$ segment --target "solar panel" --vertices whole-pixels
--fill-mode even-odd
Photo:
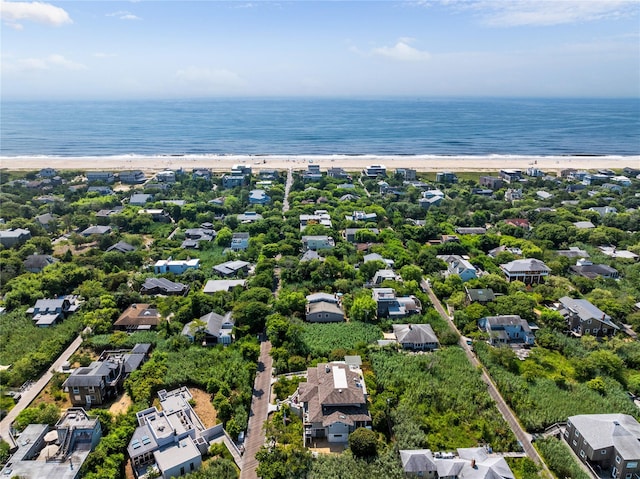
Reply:
[[[149,437],[145,436],[143,437],[142,438],[142,444],[147,445],[151,443],[149,442],[151,442]]]
[[[137,449],[141,447],[140,441],[136,440],[132,442],[132,447],[133,449]]]

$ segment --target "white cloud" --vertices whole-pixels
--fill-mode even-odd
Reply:
[[[111,13],[105,15],[111,17],[117,17],[122,20],[141,20],[141,18],[132,13],[128,11],[119,11]]]
[[[6,67],[6,71],[26,72],[31,71],[39,71],[59,69],[76,71],[83,70],[87,70],[86,66],[80,63],[70,60],[59,54],[52,54],[43,58],[26,58],[20,59],[15,62],[4,62],[3,67]]]
[[[482,18],[483,22],[491,26],[502,27],[525,26],[547,26],[564,24],[579,23],[601,20],[622,18],[636,15],[640,12],[639,3],[635,0],[561,0],[479,0],[472,2],[446,2],[452,9],[460,11],[474,11]]]
[[[19,22],[24,20],[54,26],[58,26],[73,23],[67,12],[63,9],[47,3],[39,2],[9,2],[0,0],[0,16],[5,24],[20,31],[24,26]]]
[[[405,38],[401,38],[394,46],[390,47],[386,46],[373,49],[371,52],[374,55],[382,56],[388,58],[399,61],[416,62],[429,60],[431,56],[429,52],[419,50],[409,45],[412,39]]]
[[[93,54],[94,57],[99,58],[110,58],[117,57],[117,54],[111,53],[99,52],[97,52]]]

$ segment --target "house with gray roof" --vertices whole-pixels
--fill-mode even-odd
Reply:
[[[86,237],[94,235],[100,236],[111,233],[112,229],[110,226],[97,225],[93,225],[86,228],[79,234]]]
[[[50,213],[43,213],[45,214],[38,215],[34,218],[37,223],[47,230],[49,230],[56,222],[56,217]]]
[[[64,391],[68,393],[71,403],[75,406],[84,406],[89,407],[103,404],[114,398],[122,391],[122,387],[125,377],[124,361],[106,360],[108,361],[94,361],[88,366],[75,369],[62,385]]]
[[[492,346],[496,346],[510,344],[521,344],[529,346],[533,345],[535,341],[535,336],[530,326],[526,320],[517,315],[501,315],[497,316],[490,316],[482,318],[477,322],[480,329],[488,333],[489,337],[489,341]]]
[[[25,270],[33,273],[37,273],[41,272],[44,268],[58,261],[59,260],[50,255],[46,254],[31,254],[25,259],[23,263]]]
[[[589,465],[595,470],[600,470],[608,477],[616,479],[628,479],[640,477],[640,425],[634,417],[626,414],[586,414],[569,417],[563,435],[569,446],[580,460]]]
[[[31,238],[31,234],[29,230],[20,228],[13,228],[15,229],[0,230],[0,244],[6,248],[22,243],[26,241]]]
[[[153,201],[154,196],[151,194],[139,193],[135,193],[130,197],[129,204],[132,205],[139,206],[143,206],[147,203],[151,201]]]
[[[249,243],[250,235],[248,232],[237,232],[232,234],[232,238],[230,248],[234,251],[238,251],[245,250],[249,247]]]
[[[213,271],[214,273],[224,277],[229,277],[244,274],[244,275],[248,274],[251,265],[249,262],[240,260],[232,260],[213,266]]]
[[[246,287],[246,280],[242,279],[234,280],[224,279],[226,280],[208,280],[203,289],[204,294],[213,294],[219,291],[229,291],[237,286]]]
[[[377,318],[401,318],[415,314],[421,314],[422,308],[420,300],[416,296],[398,297],[393,288],[372,288],[372,297],[377,305]]]
[[[241,223],[252,223],[263,219],[263,215],[260,214],[254,211],[247,211],[245,212],[237,215],[237,220]]]
[[[509,282],[516,281],[520,281],[526,284],[538,284],[543,282],[544,278],[548,276],[551,270],[543,261],[533,258],[526,258],[512,261],[508,263],[500,265],[500,268]]]
[[[490,453],[483,447],[475,448],[457,448],[457,454],[449,453],[445,455],[437,452],[433,453],[430,449],[408,450],[399,450],[400,457],[403,469],[406,477],[416,477],[434,479],[515,479],[514,475],[503,456]]]
[[[304,251],[308,250],[312,250],[316,251],[322,249],[330,249],[335,247],[335,243],[332,237],[325,235],[313,235],[311,236],[302,236],[301,240]]]
[[[611,336],[620,329],[617,325],[613,323],[611,317],[598,308],[587,300],[572,298],[567,295],[559,299],[560,306],[558,310],[567,321],[568,330],[577,336],[588,334],[598,337]]]
[[[181,283],[171,281],[165,278],[147,278],[143,284],[140,293],[144,295],[186,295],[189,289],[189,286]]]
[[[570,271],[574,274],[585,277],[590,279],[594,279],[599,277],[613,279],[619,278],[619,272],[613,267],[603,264],[595,264],[591,261],[587,259],[582,258],[577,261],[575,265],[570,266]]]
[[[320,364],[307,370],[307,381],[300,383],[295,394],[302,411],[304,430],[304,446],[311,445],[315,438],[325,439],[330,443],[347,443],[349,434],[359,427],[371,426],[372,420],[367,408],[367,391],[362,372],[355,362],[348,363],[340,361]]]
[[[52,430],[48,424],[30,424],[21,432],[17,446],[10,459],[0,471],[0,476],[8,478],[35,479],[47,478],[56,479],[77,479],[81,477],[82,465],[90,453],[98,444],[102,436],[102,432],[99,419],[95,417],[90,417],[83,408],[72,407],[65,411]]]
[[[306,296],[307,304],[306,309],[305,320],[309,322],[320,322],[324,323],[329,322],[340,322],[344,321],[345,317],[339,297],[331,294],[319,292],[320,293],[314,293]]]
[[[196,336],[201,334],[203,339],[202,345],[206,346],[221,344],[231,344],[233,338],[232,331],[233,333],[234,322],[231,312],[227,312],[224,316],[213,312],[211,312],[199,318],[199,324],[195,321],[189,322],[183,327],[182,334],[194,342]]]
[[[466,259],[458,255],[437,255],[437,258],[443,260],[447,265],[447,271],[445,272],[445,276],[454,275],[458,275],[463,282],[473,279],[478,278],[478,270]]]
[[[27,310],[26,313],[32,315],[32,319],[37,327],[48,327],[61,321],[77,310],[81,304],[77,296],[69,295],[58,298],[50,299],[40,299],[36,301],[35,305]]]
[[[465,287],[465,290],[467,298],[467,304],[472,304],[470,303],[477,302],[483,304],[490,302],[495,300],[495,295],[494,291],[490,288],[481,288],[469,289]]]
[[[393,332],[398,343],[405,349],[425,351],[432,351],[438,348],[439,342],[430,324],[393,324]]]
[[[136,250],[136,247],[128,243],[123,241],[119,241],[119,242],[113,245],[106,249],[107,252],[111,252],[113,251],[125,254],[126,253],[132,252]]]
[[[141,479],[150,470],[156,471],[159,477],[166,479],[181,476],[199,469],[202,463],[202,456],[206,454],[212,441],[223,434],[221,424],[207,429],[188,402],[194,398],[186,387],[170,391],[162,390],[158,392],[160,403],[160,409],[154,406],[140,411],[136,414],[138,425],[134,432],[128,445],[127,450],[135,476]]]
[[[569,250],[557,250],[556,253],[558,255],[570,258],[588,258],[590,257],[589,253],[585,250],[583,250],[578,247],[569,247]]]

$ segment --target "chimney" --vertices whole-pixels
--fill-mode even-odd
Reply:
[[[476,467],[476,461],[477,460],[473,459],[471,461],[471,468],[475,469]]]

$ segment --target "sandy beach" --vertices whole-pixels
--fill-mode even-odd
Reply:
[[[35,170],[47,167],[63,170],[109,170],[115,171],[138,169],[148,172],[182,168],[188,171],[194,168],[208,168],[217,172],[229,171],[234,164],[248,164],[254,169],[303,170],[311,163],[317,164],[324,170],[333,167],[341,167],[348,171],[359,171],[372,164],[384,164],[390,172],[396,168],[413,168],[420,172],[453,171],[498,171],[503,168],[524,169],[534,166],[544,171],[557,171],[567,168],[590,170],[605,168],[620,169],[625,167],[640,168],[640,156],[462,156],[439,156],[427,155],[405,156],[388,156],[366,155],[358,156],[336,155],[317,156],[311,155],[300,156],[204,155],[169,156],[131,156],[124,155],[100,157],[54,157],[42,156],[4,157],[0,158],[0,167],[9,170]]]

